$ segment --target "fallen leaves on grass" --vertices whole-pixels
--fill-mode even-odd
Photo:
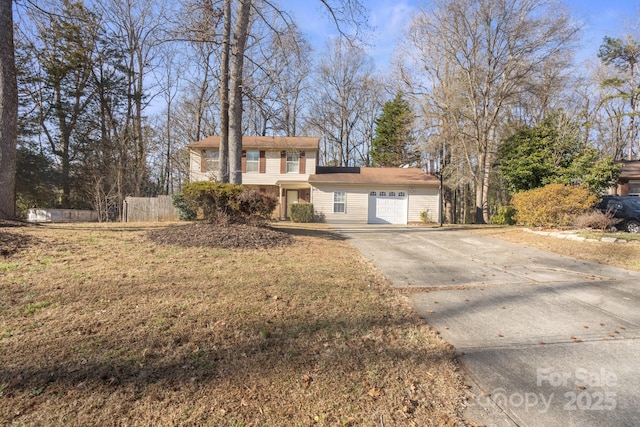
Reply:
[[[11,257],[11,266],[0,278],[0,425],[265,425],[378,425],[382,418],[385,426],[438,425],[442,420],[463,425],[459,413],[465,391],[454,359],[455,353],[411,311],[403,297],[345,241],[313,236],[313,230],[296,235],[288,246],[228,250],[204,245],[181,245],[193,236],[187,232],[174,242],[153,240],[148,235],[175,237],[176,225],[85,225],[45,226],[24,231],[39,242]]]
[[[6,230],[6,223],[4,224],[0,223],[0,256],[7,257],[15,253],[21,249],[26,248],[37,240],[31,236],[26,234],[14,232],[10,232]]]
[[[640,271],[640,242],[634,240],[624,244],[612,244],[601,242],[588,242],[563,239],[527,232],[520,227],[502,227],[488,226],[474,228],[470,232],[500,239],[506,241],[544,250],[601,264],[615,266],[635,271]]]

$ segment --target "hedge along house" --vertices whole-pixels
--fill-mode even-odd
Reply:
[[[318,167],[319,138],[297,137],[266,137],[244,136],[242,150],[242,183],[276,197],[279,202],[275,216],[281,219],[288,219],[291,205],[302,202],[313,202],[316,213],[322,215],[327,223],[359,223],[404,224],[421,221],[420,212],[426,212],[432,221],[438,221],[440,213],[439,204],[439,181],[433,176],[415,168]],[[190,157],[190,181],[217,180],[220,136],[212,136],[189,145]]]
[[[319,138],[301,137],[270,137],[244,136],[242,144],[242,183],[247,186],[253,188],[277,198],[279,202],[276,214],[278,218],[284,219],[289,218],[289,211],[292,204],[303,202],[311,202],[310,196],[311,188],[308,179],[310,175],[315,174],[318,156]],[[202,140],[189,145],[190,157],[190,181],[217,180],[220,140],[220,136],[211,136]]]
[[[430,221],[438,221],[440,213],[439,179],[416,168],[383,168],[318,168],[318,173],[309,177],[312,190],[312,199],[316,212],[322,215],[327,223],[403,224],[421,221],[421,213],[425,212]]]

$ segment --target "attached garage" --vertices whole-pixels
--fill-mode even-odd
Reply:
[[[407,217],[408,199],[406,190],[374,190],[369,193],[368,216],[368,223],[373,224],[407,224]]]
[[[327,223],[404,224],[421,221],[420,214],[425,211],[434,223],[439,220],[439,182],[435,177],[416,168],[327,168],[319,167],[316,174],[309,177],[311,188],[311,201],[317,214],[323,217]]]

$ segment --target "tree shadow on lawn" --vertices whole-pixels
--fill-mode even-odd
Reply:
[[[271,228],[275,230],[283,232],[293,236],[311,237],[325,239],[323,240],[338,241],[343,241],[348,239],[344,236],[335,231],[322,229],[317,229],[297,227],[290,227],[280,225]]]
[[[294,319],[247,322],[241,325],[229,325],[221,331],[212,331],[211,326],[178,335],[157,333],[142,344],[133,333],[127,340],[118,340],[101,331],[100,336],[82,335],[70,330],[67,338],[58,337],[46,342],[23,343],[34,352],[24,355],[19,365],[3,363],[0,367],[0,397],[11,411],[0,409],[0,421],[9,422],[13,414],[33,414],[54,410],[67,412],[78,404],[70,401],[87,398],[104,400],[117,395],[125,396],[128,406],[151,399],[170,401],[179,397],[197,399],[204,391],[222,405],[234,406],[246,420],[259,419],[260,408],[268,406],[278,408],[280,404],[295,419],[304,415],[296,412],[295,405],[306,405],[310,401],[332,401],[336,411],[345,410],[351,405],[371,404],[383,413],[393,413],[406,393],[406,387],[420,385],[419,390],[421,411],[443,411],[442,406],[432,407],[434,401],[452,399],[452,395],[440,396],[442,381],[451,381],[447,386],[459,391],[460,385],[448,371],[452,371],[453,349],[442,342],[413,315],[392,320],[385,315],[349,319],[327,318],[310,321]],[[421,344],[397,335],[409,331],[428,334]],[[388,402],[371,394],[371,390],[388,394]],[[458,404],[455,400],[446,403],[448,412]],[[282,403],[283,399],[294,402],[292,409]],[[124,416],[136,416],[130,409]],[[204,402],[189,402],[196,407]],[[15,351],[5,345],[3,351]],[[84,355],[82,349],[94,349]]]
[[[17,234],[4,231],[0,231],[0,256],[7,258],[12,255],[23,249],[39,243],[41,243],[41,241],[33,236]]]

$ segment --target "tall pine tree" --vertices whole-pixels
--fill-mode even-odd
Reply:
[[[371,157],[372,165],[378,167],[399,167],[407,165],[418,166],[420,162],[420,151],[416,146],[412,127],[414,118],[414,114],[409,104],[403,97],[402,93],[398,92],[393,100],[386,102],[383,107],[383,112],[375,121],[376,126],[375,135],[372,141]]]

